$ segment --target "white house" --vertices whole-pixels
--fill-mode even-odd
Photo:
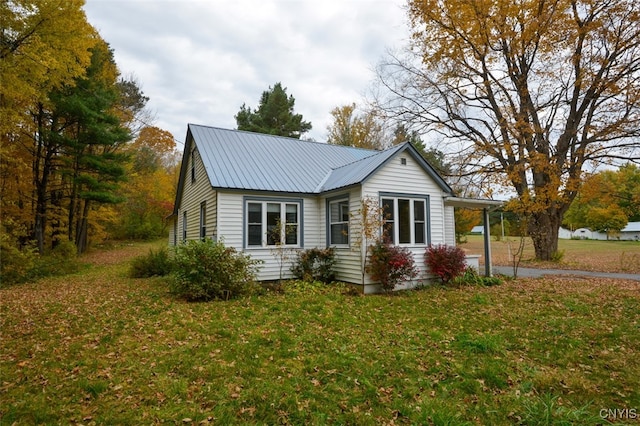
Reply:
[[[487,218],[489,209],[499,205],[497,201],[457,198],[450,187],[409,143],[399,144],[382,152],[268,135],[189,124],[186,138],[174,208],[170,244],[174,245],[188,239],[213,238],[264,261],[258,277],[261,281],[279,279],[280,267],[274,253],[275,242],[270,233],[280,222],[288,232],[282,235],[287,247],[297,249],[336,247],[336,278],[342,281],[362,285],[366,294],[378,289],[362,272],[362,255],[365,249],[359,242],[358,215],[364,198],[373,199],[388,212],[385,226],[389,229],[393,243],[409,248],[420,270],[418,282],[431,278],[423,263],[425,248],[430,244],[455,244],[454,206],[484,209]],[[491,274],[490,249],[486,248],[486,273]],[[282,269],[290,276],[288,264]]]
[[[629,222],[620,232],[618,239],[625,240],[640,241],[640,222]]]

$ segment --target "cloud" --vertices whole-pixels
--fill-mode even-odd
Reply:
[[[213,1],[87,0],[85,10],[89,21],[114,50],[116,60],[123,75],[135,75],[149,99],[149,105],[157,117],[156,125],[171,132],[178,141],[184,141],[187,122],[235,129],[235,116],[243,103],[253,108],[257,106],[261,93],[279,81],[296,100],[295,110],[315,127],[307,136],[323,142],[326,138],[326,128],[331,121],[330,112],[334,107],[360,101],[375,75],[373,69],[387,48],[404,45],[408,32],[402,0],[330,0],[321,2],[301,0],[217,0]]]

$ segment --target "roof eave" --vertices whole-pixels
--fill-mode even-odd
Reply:
[[[504,205],[504,201],[499,200],[481,199],[468,198],[451,196],[445,196],[444,201],[445,205],[450,206],[476,209],[481,208],[486,208],[490,210],[494,210]]]

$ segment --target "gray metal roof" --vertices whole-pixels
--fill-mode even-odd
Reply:
[[[369,150],[324,143],[304,141],[297,139],[199,125],[189,124],[185,146],[185,159],[195,143],[206,170],[212,187],[219,189],[253,190],[292,193],[317,194],[361,183],[397,153],[407,151],[418,161],[429,175],[448,193],[452,190],[408,142],[382,151]],[[178,186],[176,209],[180,200],[186,174],[186,161],[183,161]]]

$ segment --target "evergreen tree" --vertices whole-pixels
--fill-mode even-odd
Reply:
[[[312,126],[310,122],[303,121],[302,115],[294,113],[295,98],[291,95],[287,96],[286,89],[282,87],[281,83],[276,83],[273,88],[269,87],[269,90],[263,92],[260,101],[258,108],[254,110],[243,104],[235,118],[238,126],[238,130],[245,130],[259,133],[276,135],[290,137],[299,139],[305,133],[311,130]]]

